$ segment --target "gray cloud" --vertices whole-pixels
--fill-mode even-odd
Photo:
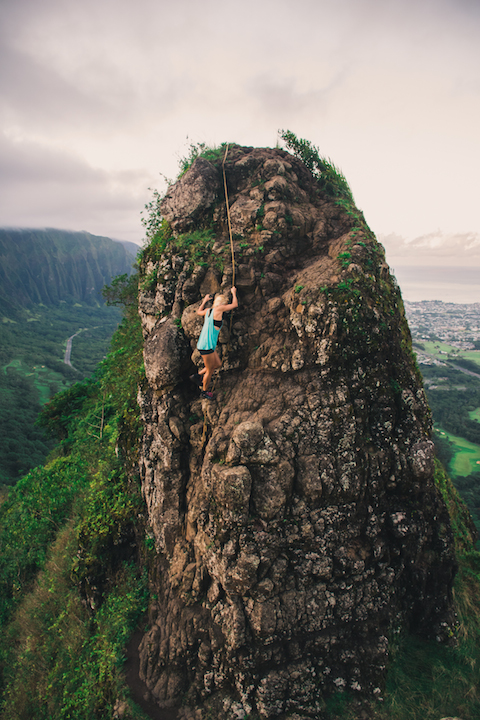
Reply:
[[[480,267],[480,233],[466,233],[448,234],[440,232],[433,232],[408,240],[396,234],[379,235],[379,239],[385,247],[388,262],[396,267],[407,266],[445,266]]]
[[[4,139],[0,142],[1,222],[48,223],[100,232],[91,222],[109,224],[101,233],[135,236],[146,187],[162,172],[171,177],[176,174],[178,158],[192,140],[216,144],[226,140],[255,144],[275,144],[277,128],[288,128],[315,143],[344,170],[358,201],[374,230],[415,238],[438,226],[446,232],[480,231],[476,207],[480,112],[480,4],[475,0],[248,0],[178,0],[85,0],[81,3],[50,0],[4,0],[0,5],[0,123]]]
[[[140,211],[150,198],[149,186],[153,178],[134,170],[113,173],[90,167],[75,156],[28,143],[16,143],[0,138],[0,155],[3,159],[0,171],[0,215],[3,226],[44,226],[83,230],[140,243],[144,237],[140,219]]]

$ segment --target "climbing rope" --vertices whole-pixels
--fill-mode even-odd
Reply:
[[[228,227],[229,233],[232,262],[232,286],[235,286],[235,257],[232,232],[231,227],[230,213],[229,204],[227,182],[226,178],[225,165],[226,159],[228,154],[229,144],[227,143],[223,160],[222,167],[224,186],[226,209]],[[206,440],[207,419],[205,414],[204,419],[202,438],[202,449]],[[232,330],[233,318],[233,309],[231,312],[229,334],[228,348],[230,348],[230,339]],[[211,392],[213,392],[218,374],[217,372],[213,379]]]
[[[235,286],[235,259],[233,241],[231,226],[228,193],[226,177],[225,168],[225,164],[228,152],[229,145],[227,144],[223,161],[222,165],[224,184],[227,219],[229,232],[230,242],[232,261],[232,286]]]

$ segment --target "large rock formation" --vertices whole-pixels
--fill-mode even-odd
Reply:
[[[170,190],[162,203],[164,226],[145,253],[139,306],[145,337],[145,367],[150,389],[139,397],[145,426],[141,464],[143,488],[156,549],[152,578],[158,600],[150,610],[150,627],[141,644],[141,675],[160,706],[185,705],[211,711],[214,718],[320,717],[325,697],[342,689],[368,696],[380,694],[388,660],[389,639],[401,626],[444,640],[452,624],[451,587],[455,566],[449,517],[434,485],[430,414],[413,356],[400,294],[385,262],[383,251],[352,202],[325,193],[302,162],[283,150],[234,147],[228,153],[226,168],[235,252],[235,278],[240,306],[219,336],[223,365],[215,386],[215,401],[201,400],[187,377],[201,361],[195,346],[203,320],[195,314],[203,294],[231,288],[232,272],[221,165],[200,158]]]

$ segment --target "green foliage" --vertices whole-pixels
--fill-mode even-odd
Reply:
[[[158,276],[158,269],[154,268],[141,282],[141,289],[147,293],[154,292],[157,284]]]
[[[0,322],[0,459],[0,483],[12,484],[33,467],[44,462],[53,445],[35,423],[42,406],[58,392],[93,373],[98,363],[106,355],[110,338],[121,318],[118,308],[61,303],[57,306],[47,306],[38,305],[31,309],[20,309],[16,315],[18,322]],[[77,332],[80,327],[84,329],[73,341],[71,358],[74,369],[63,362],[67,338]]]
[[[203,264],[210,253],[216,238],[211,229],[200,229],[187,233],[174,236],[168,223],[164,219],[158,221],[158,227],[154,235],[150,239],[149,243],[140,254],[140,262],[144,264],[149,261],[155,263],[159,261],[166,250],[173,254],[180,254],[195,264]],[[141,286],[143,291],[149,292],[154,290],[159,279],[158,268],[154,268],[143,280]]]
[[[100,468],[90,481],[88,488],[83,497],[75,530],[78,543],[78,550],[72,568],[72,572],[80,583],[95,578],[96,587],[104,577],[121,545],[132,540],[131,530],[135,523],[136,517],[142,510],[143,502],[137,485],[130,483],[120,467],[114,468],[111,462],[109,467]]]
[[[452,443],[445,437],[441,435],[434,430],[432,438],[435,444],[435,448],[437,457],[444,467],[447,467],[454,455],[454,451]]]
[[[159,202],[157,205],[153,206],[150,211],[151,215],[149,222],[154,231],[150,234],[148,228],[146,236],[149,243],[146,246],[141,252],[139,256],[140,261],[151,261],[153,262],[158,261],[168,245],[173,239],[173,235],[169,223],[162,218]]]
[[[339,254],[337,259],[339,259],[342,265],[342,267],[346,268],[350,265],[351,261],[351,252],[347,251],[346,251]]]
[[[129,275],[127,274],[119,275],[112,280],[111,285],[105,285],[102,290],[102,294],[108,306],[121,306],[125,307],[133,305],[136,305],[136,301],[138,292],[138,273],[133,273]]]
[[[469,512],[445,470],[437,459],[435,466],[435,483],[440,492],[447,507],[449,514],[453,532],[457,554],[463,553],[474,548],[476,532]]]
[[[90,615],[70,580],[71,560],[76,550],[71,527],[67,526],[53,546],[50,560],[38,579],[35,591],[27,597],[9,630],[10,639],[15,638],[15,648],[10,645],[6,660],[6,676],[7,688],[2,705],[2,720],[87,720],[101,720],[112,717],[115,702],[126,695],[121,669],[124,647],[141,614],[145,611],[147,594],[145,580],[132,565],[124,564],[116,577],[116,584],[97,613]]]
[[[162,218],[160,206],[164,196],[160,194],[158,190],[154,189],[150,191],[154,194],[152,200],[145,205],[142,214],[141,221],[145,229],[147,239],[151,240],[162,231],[162,223],[166,222]]]
[[[79,492],[87,483],[85,464],[68,458],[57,458],[45,468],[36,468],[19,481],[10,491],[6,499],[0,507],[0,546],[2,550],[0,557],[0,626],[4,625],[19,600],[30,587],[39,569],[43,568],[49,543],[54,539],[58,530],[66,520],[72,508],[73,503]]]
[[[133,259],[123,244],[104,237],[95,236],[85,232],[73,232],[51,229],[44,230],[0,228],[0,255],[2,259],[0,270],[0,306],[7,316],[11,317],[9,309],[30,308],[42,303],[46,306],[57,306],[60,302],[75,303],[85,303],[94,307],[101,302],[100,292],[103,285],[118,274],[130,271]]]
[[[475,362],[467,358],[456,356],[449,356],[449,360],[454,360],[455,363],[469,371],[478,374],[480,371],[479,365]]]
[[[48,429],[62,440],[56,455],[45,467],[34,470],[12,488],[0,507],[0,592],[0,664],[3,692],[1,720],[93,719],[112,718],[114,702],[127,696],[120,670],[125,642],[146,606],[146,583],[139,566],[135,539],[143,508],[140,486],[133,470],[140,429],[139,412],[136,400],[138,385],[144,382],[141,329],[134,295],[128,289],[127,279],[120,278],[110,286],[110,301],[125,304],[124,318],[112,340],[112,350],[99,367],[94,378],[77,384],[51,399],[42,416]],[[139,717],[133,708],[128,717]]]
[[[189,259],[196,264],[202,264],[206,256],[211,252],[215,239],[213,232],[208,229],[201,229],[177,236],[171,246],[174,252],[185,255]]]
[[[33,377],[26,377],[12,367],[5,371],[0,370],[0,484],[8,485],[13,483],[33,467],[42,463],[53,445],[47,438],[41,429],[34,425],[41,408],[39,392],[35,385]]]
[[[442,717],[460,717],[464,720],[476,720],[480,712],[477,665],[480,658],[478,648],[470,642],[461,642],[458,648],[445,647],[434,642],[427,642],[417,637],[404,634],[391,649],[392,662],[388,674],[385,695],[385,710],[374,716],[380,720],[435,720]],[[469,631],[473,628],[471,615],[467,620]],[[478,640],[477,629],[473,630]]]
[[[319,149],[307,140],[297,138],[295,134],[289,130],[285,131],[279,131],[279,132],[288,149],[297,157],[301,159],[316,179],[320,188],[329,195],[338,198],[342,198],[347,200],[349,204],[354,205],[354,200],[349,186],[342,172],[335,166],[331,160],[321,157],[319,153]]]
[[[480,589],[480,554],[471,550],[459,556],[459,570],[455,583],[455,596],[459,625],[457,647],[448,647],[407,635],[401,636],[391,650],[392,662],[387,679],[385,698],[385,710],[374,716],[380,720],[435,720],[441,717],[460,717],[464,720],[476,720],[480,715],[480,702],[478,669],[480,664],[480,618],[478,608],[478,600]]]
[[[456,477],[454,482],[455,486],[463,500],[468,507],[477,529],[480,534],[480,470],[464,477],[460,476]]]
[[[480,406],[480,383],[477,378],[469,376],[457,370],[443,366],[439,367],[432,367],[422,366],[423,375],[428,381],[426,391],[428,399],[435,421],[444,430],[454,435],[462,437],[471,442],[480,445],[480,423],[476,422],[469,417],[468,411]],[[437,377],[447,377],[447,381],[438,382]],[[433,382],[437,387],[430,390],[428,385]]]
[[[135,453],[141,431],[141,425],[137,400],[138,387],[145,383],[145,374],[143,360],[143,339],[139,315],[135,306],[128,309],[126,316],[119,326],[112,339],[111,350],[107,357],[100,365],[100,371],[102,375],[102,386],[107,394],[107,399],[111,406],[116,417],[126,450],[130,453]]]
[[[85,382],[78,382],[68,389],[54,396],[44,407],[39,417],[38,423],[45,428],[51,436],[58,440],[63,441],[70,437],[73,442],[73,431],[79,415],[87,399],[95,397],[98,391],[98,385],[96,381],[88,378]]]
[[[221,158],[224,156],[227,143],[223,143],[218,147],[210,147],[205,144],[207,143],[200,142],[190,144],[188,153],[185,157],[181,158],[179,163],[180,171],[178,178],[185,174],[192,165],[196,159],[200,157],[208,161],[216,163]]]

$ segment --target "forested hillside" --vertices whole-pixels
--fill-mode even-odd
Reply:
[[[14,482],[31,468],[43,463],[52,445],[35,422],[42,405],[56,393],[91,375],[108,350],[109,341],[120,319],[120,311],[115,307],[106,307],[101,293],[102,287],[113,277],[131,272],[134,257],[121,243],[84,233],[69,233],[57,230],[5,230],[0,231],[0,485]],[[70,365],[64,362],[67,340],[73,336]]]
[[[140,430],[135,394],[143,376],[141,334],[133,296],[136,291],[136,278],[130,284],[125,275],[117,294],[130,299],[130,312],[115,334],[109,355],[99,366],[93,378],[78,383],[55,397],[45,408],[42,422],[58,446],[47,464],[28,473],[9,492],[0,507],[0,628],[0,716],[5,720],[68,720],[111,719],[116,701],[125,699],[128,692],[120,671],[125,644],[146,604],[146,577],[141,568],[146,552],[139,532],[142,525],[142,499],[134,470],[135,448]]]
[[[435,431],[434,436],[438,456],[448,471],[456,487],[469,507],[478,529],[480,530],[480,304],[459,304],[436,301],[405,303],[413,338],[414,346],[433,417]]]
[[[70,232],[53,229],[40,230],[30,229],[0,229],[0,310],[8,315],[17,305],[28,307],[40,303],[52,305],[62,302],[85,302],[91,304],[101,302],[101,289],[112,277],[130,272],[134,257],[125,249],[124,245],[109,238],[91,235],[85,232]]]

